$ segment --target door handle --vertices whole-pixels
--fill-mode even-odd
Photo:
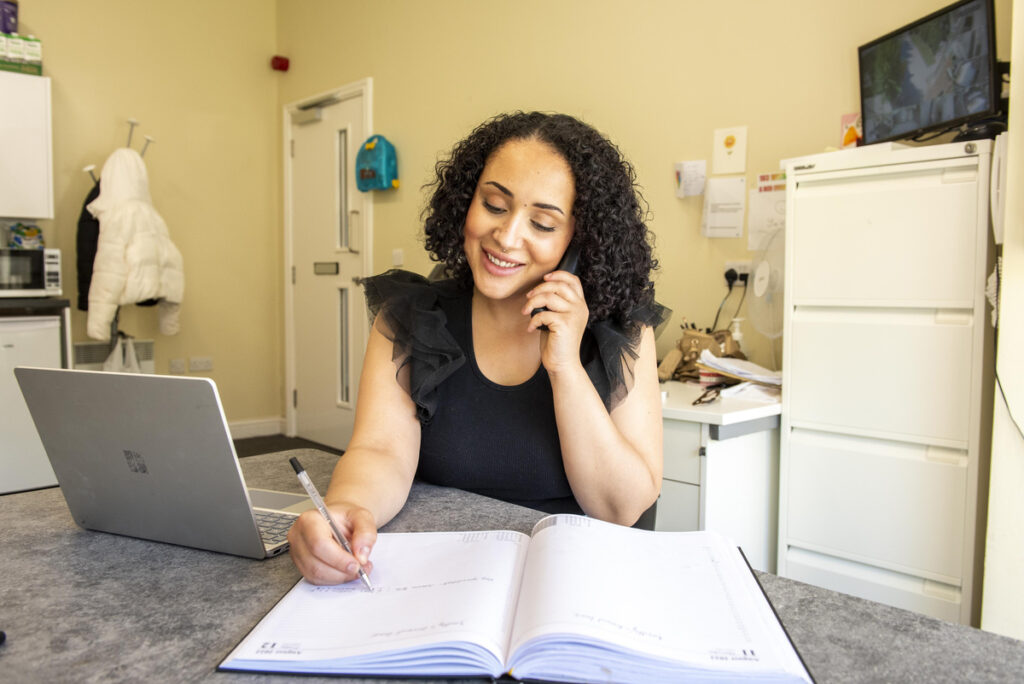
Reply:
[[[362,248],[362,229],[361,220],[357,221],[360,217],[360,211],[354,209],[349,211],[349,241],[348,248],[350,252],[358,254]]]

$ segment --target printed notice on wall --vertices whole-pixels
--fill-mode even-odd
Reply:
[[[702,235],[711,238],[734,238],[742,236],[745,207],[745,177],[731,177],[729,178],[709,178],[706,183],[702,219]]]
[[[783,171],[757,175],[757,189],[752,188],[749,192],[748,249],[752,251],[758,251],[766,248],[768,240],[777,230],[785,228],[786,206],[786,177]]]

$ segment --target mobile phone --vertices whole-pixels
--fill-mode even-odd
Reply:
[[[566,250],[561,260],[554,270],[564,270],[574,275],[578,275],[580,248],[577,243],[571,243]],[[537,307],[531,313],[531,317],[548,309],[545,307]],[[547,325],[542,325],[537,329],[547,331]]]

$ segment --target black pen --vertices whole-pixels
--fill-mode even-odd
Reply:
[[[336,539],[346,552],[355,557],[346,539],[336,525],[319,493],[297,458],[291,457],[290,462],[297,475],[300,482],[321,514],[328,523]],[[356,558],[359,576],[369,591],[373,592],[373,587],[364,569]]]

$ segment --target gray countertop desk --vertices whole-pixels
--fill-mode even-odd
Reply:
[[[7,642],[0,647],[0,681],[22,682],[201,681],[239,682],[316,681],[320,679],[215,672],[216,665],[300,577],[287,556],[259,561],[83,530],[74,524],[58,488],[0,496],[0,629],[7,631]],[[1021,681],[1024,676],[1024,643],[758,572],[766,592],[814,676],[821,682],[943,682]],[[405,508],[384,531],[510,529],[528,532],[541,513],[465,492],[416,484]],[[241,459],[248,485],[297,492],[302,491],[286,456],[298,455],[316,484],[324,490],[337,457],[322,452],[304,450]]]

